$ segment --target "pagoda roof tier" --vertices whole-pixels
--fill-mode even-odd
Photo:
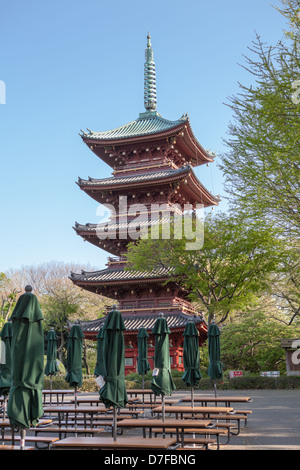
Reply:
[[[122,314],[125,326],[124,335],[128,334],[137,333],[140,327],[144,326],[150,335],[159,314],[130,315],[126,315],[125,310]],[[192,320],[198,329],[203,329],[207,332],[207,326],[202,315],[195,316],[193,315],[189,315],[181,312],[179,313],[164,313],[164,316],[171,331],[178,329],[184,329],[187,323]],[[102,317],[102,318],[90,321],[80,321],[80,325],[85,336],[88,337],[96,338],[99,331],[105,323],[106,317]]]
[[[74,227],[73,227],[77,234],[81,236],[86,239],[89,237],[98,237],[99,241],[108,238],[111,240],[111,235],[116,235],[119,233],[128,233],[129,229],[135,230],[139,228],[141,230],[148,229],[152,226],[162,223],[171,223],[171,217],[162,217],[161,219],[157,218],[148,220],[134,220],[126,222],[114,222],[110,221],[106,223],[98,224],[86,223],[88,224],[80,224],[76,222]],[[104,239],[104,234],[106,236]]]
[[[82,274],[71,273],[70,278],[75,284],[80,286],[87,285],[93,285],[96,287],[102,285],[115,285],[118,283],[124,284],[133,283],[147,283],[154,281],[168,280],[171,274],[171,270],[166,268],[158,268],[151,271],[141,271],[118,269],[108,268],[99,271],[91,272],[82,271]]]
[[[119,255],[125,251],[129,242],[132,241],[130,237],[130,231],[136,232],[140,232],[143,230],[147,230],[151,227],[161,223],[171,223],[172,221],[169,216],[147,220],[134,220],[126,222],[116,222],[110,221],[106,223],[98,224],[89,223],[85,224],[80,224],[76,222],[73,228],[79,236],[80,236],[86,241],[114,255]]]
[[[146,173],[140,173],[132,174],[124,176],[113,176],[103,179],[99,179],[88,177],[87,181],[86,179],[79,178],[77,183],[83,190],[86,186],[87,188],[93,187],[110,190],[112,189],[116,190],[118,188],[132,187],[136,185],[150,185],[153,181],[157,182],[163,180],[167,180],[167,182],[174,179],[176,180],[181,177],[183,178],[186,175],[191,171],[192,171],[191,167],[188,165],[177,169],[170,169],[159,171],[150,171]]]
[[[162,171],[150,172],[147,173],[116,177],[115,176],[103,179],[97,179],[89,177],[87,181],[79,177],[78,183],[79,187],[99,203],[105,204],[101,196],[109,192],[114,191],[112,197],[118,197],[117,191],[130,190],[129,195],[135,187],[136,189],[143,188],[151,188],[171,183],[184,182],[185,190],[192,199],[192,202],[198,202],[204,204],[204,206],[218,205],[220,199],[210,193],[198,179],[190,165],[176,169],[170,169]]]
[[[109,165],[113,167],[113,163],[109,153],[109,149],[121,148],[125,149],[128,144],[135,144],[144,143],[148,145],[155,142],[162,142],[176,136],[176,145],[191,161],[193,165],[197,165],[213,161],[214,157],[209,151],[205,150],[195,137],[191,127],[189,118],[187,114],[182,115],[178,120],[173,121],[165,119],[156,111],[149,111],[140,114],[138,118],[126,124],[107,131],[93,131],[87,128],[87,132],[81,130],[80,135],[85,143],[90,147],[93,152]]]

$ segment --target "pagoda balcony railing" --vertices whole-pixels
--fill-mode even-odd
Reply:
[[[149,312],[170,311],[177,309],[179,309],[184,313],[194,314],[198,314],[198,313],[195,309],[186,307],[179,303],[173,303],[169,305],[164,305],[159,306],[151,305],[135,307],[136,306],[120,306],[119,308],[121,312],[123,311],[127,313],[132,312],[133,314],[136,313],[141,313],[147,311]]]
[[[113,257],[109,256],[111,257],[108,257],[108,263],[126,263],[127,261],[126,257],[121,256]]]
[[[162,162],[158,162],[154,165],[148,164],[150,165],[145,165],[145,161],[144,163],[137,164],[134,166],[130,166],[129,169],[127,165],[126,165],[122,168],[113,171],[113,174],[126,173],[134,173],[135,171],[144,170],[156,170],[156,171],[161,168],[165,168],[167,169],[171,167],[177,169],[178,167],[172,161],[171,163],[166,161]]]

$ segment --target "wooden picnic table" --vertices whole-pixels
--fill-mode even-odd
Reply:
[[[78,405],[82,405],[82,404],[86,405],[87,404],[99,406],[104,406],[102,402],[100,400],[99,396],[78,396],[76,400],[76,402]],[[140,400],[136,399],[134,400],[129,400],[128,406],[129,405],[130,405],[139,401]],[[70,398],[70,400],[67,400],[71,403],[75,403],[75,398]]]
[[[150,439],[126,437],[119,438],[119,436],[116,441],[109,437],[102,437],[70,437],[54,442],[52,446],[54,448],[68,450],[66,449],[74,450],[74,448],[81,449],[131,449],[167,449],[176,443],[176,438],[152,438]]]
[[[43,397],[43,403],[46,403],[47,397],[48,395],[50,399],[51,402],[53,396],[56,396],[56,399],[57,403],[63,404],[64,402],[64,398],[67,396],[74,396],[74,390],[66,389],[48,390],[46,389],[42,391]]]
[[[90,416],[91,425],[93,425],[93,419],[94,415],[99,414],[106,414],[112,417],[112,409],[107,409],[103,406],[79,406],[71,405],[73,406],[65,405],[56,405],[52,406],[48,406],[44,407],[44,413],[57,413],[58,417],[59,426],[61,426],[63,416],[66,415],[68,422],[68,416],[73,413],[77,418],[79,414],[83,414],[84,420],[84,425],[86,428],[87,420],[87,416]],[[139,410],[134,410],[134,411],[126,409],[122,409],[118,411],[117,416],[121,417],[123,413],[127,417],[128,415],[139,416],[137,415],[143,412]]]
[[[15,439],[15,427],[11,425],[9,419],[4,419],[6,420],[0,419],[1,436],[1,440],[4,441],[5,431],[5,429],[10,429],[12,434],[11,436],[12,438],[11,440],[13,445],[14,445]],[[50,419],[40,419],[36,426],[42,426],[48,424],[49,424],[53,421]]]
[[[181,445],[184,445],[184,433],[185,429],[192,428],[206,428],[211,424],[211,420],[207,419],[196,419],[198,420],[190,419],[164,419],[166,420],[151,418],[138,418],[136,419],[133,418],[129,419],[125,419],[118,422],[118,428],[142,428],[143,432],[143,438],[146,439],[146,430],[149,429],[149,437],[152,438],[152,429],[159,428],[176,428],[177,442],[181,441]]]
[[[130,396],[138,397],[140,394],[143,398],[142,399],[144,400],[146,395],[149,395],[150,401],[151,404],[156,402],[156,396],[152,389],[128,389],[127,391],[127,395]]]
[[[183,414],[197,414],[201,413],[204,417],[209,418],[213,414],[226,414],[233,411],[233,407],[216,407],[218,406],[211,407],[205,406],[201,407],[197,406],[196,407],[184,406],[167,406],[163,407],[166,414],[175,414],[178,419],[178,415],[183,416]],[[152,409],[153,414],[157,413],[158,414],[162,413],[163,408],[161,405]]]
[[[216,396],[218,397],[199,395],[194,395],[194,400],[195,404],[200,402],[202,406],[207,406],[208,403],[215,403],[216,405],[219,403],[224,403],[226,407],[227,406],[230,407],[232,402],[233,403],[251,403],[252,400],[251,397],[245,396]],[[187,396],[183,398],[180,400],[183,402],[191,402],[191,396]]]
[[[160,405],[161,403],[162,402],[156,403],[151,403],[138,401],[138,402],[129,403],[128,406],[127,404],[128,409],[136,409],[140,408],[145,409],[152,409]],[[170,406],[174,405],[178,403],[178,399],[174,399],[166,398],[165,400],[165,404]]]

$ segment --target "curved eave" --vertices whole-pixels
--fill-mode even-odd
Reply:
[[[178,171],[173,174],[169,174],[165,176],[155,177],[156,172],[153,172],[153,179],[149,178],[141,181],[133,181],[129,179],[132,178],[132,174],[129,178],[124,177],[124,181],[121,181],[117,183],[112,182],[107,184],[101,184],[102,180],[98,180],[94,179],[84,180],[80,178],[77,183],[80,188],[84,191],[98,191],[105,192],[113,190],[122,190],[127,189],[152,185],[153,183],[158,184],[167,184],[171,182],[175,182],[185,178],[192,169],[188,167],[184,167]],[[148,175],[151,176],[152,172]]]
[[[150,336],[152,334],[152,330],[158,317],[157,314],[135,315],[127,315],[125,310],[122,314],[125,325],[124,335],[129,335],[136,334],[142,325],[146,330]],[[205,320],[201,315],[195,316],[185,314],[181,312],[177,313],[164,314],[169,327],[172,332],[181,332],[185,327],[187,322],[193,319],[197,329],[205,335],[207,332],[207,326]],[[102,317],[101,319],[80,322],[81,327],[86,337],[96,337],[100,329],[105,324],[106,317]]]
[[[218,206],[220,199],[211,194],[209,190],[200,182],[191,167],[186,167],[183,171],[177,172],[173,175],[168,175],[164,177],[142,180],[144,181],[131,181],[125,178],[124,177],[124,182],[113,183],[109,184],[101,184],[101,180],[89,180],[80,179],[77,183],[80,188],[99,203],[106,204],[100,199],[99,195],[112,191],[119,191],[130,190],[134,188],[149,187],[155,183],[156,186],[179,182],[186,181],[187,192],[190,192],[194,200],[202,203],[205,207],[212,206]]]
[[[70,276],[70,280],[79,287],[90,286],[90,287],[94,286],[95,288],[103,286],[114,286],[121,285],[123,286],[128,285],[150,283],[160,283],[169,280],[168,276],[155,277],[143,278],[128,279],[108,280],[86,280],[76,279]]]
[[[214,161],[214,157],[208,152],[204,148],[199,142],[196,138],[190,124],[189,118],[184,127],[183,135],[179,134],[178,139],[178,144],[185,153],[190,157],[193,162],[193,166],[197,166],[205,163],[209,163]]]
[[[92,133],[90,135],[85,133],[79,134],[86,145],[100,158],[111,167],[113,168],[114,165],[104,149],[109,148],[113,148],[136,144],[148,143],[157,141],[160,142],[172,137],[176,136],[178,145],[188,156],[191,160],[193,166],[195,166],[210,162],[213,162],[214,158],[210,153],[206,151],[196,138],[190,124],[189,118],[187,118],[171,127],[161,131],[155,131],[138,135],[132,135],[115,138],[102,138],[98,137]]]
[[[74,273],[72,272],[70,276],[70,280],[77,282],[82,282],[91,284],[95,284],[99,283],[104,284],[113,283],[117,282],[146,281],[166,279],[170,279],[171,273],[170,269],[162,268],[157,268],[150,271],[140,271],[134,270],[114,269],[108,268],[97,271],[90,272],[82,271],[81,274]]]
[[[106,148],[127,146],[133,144],[138,145],[140,144],[158,141],[164,141],[166,138],[175,136],[181,132],[181,130],[185,128],[186,121],[183,121],[178,124],[168,129],[160,131],[155,131],[138,135],[125,136],[117,138],[109,138],[109,139],[93,137],[85,134],[84,135],[80,135],[84,143],[99,157],[106,163],[113,168],[114,165],[109,157],[105,151]]]
[[[83,139],[87,139],[107,144],[107,143],[126,142],[137,139],[149,138],[156,135],[167,133],[182,127],[188,120],[188,116],[184,115],[179,119],[172,121],[164,118],[156,111],[152,112],[140,113],[138,118],[130,122],[110,130],[97,132],[88,129],[88,132],[81,131],[80,135]]]
[[[205,187],[198,179],[194,172],[191,170],[189,174],[189,179],[190,183],[189,187],[194,191],[195,196],[199,201],[199,203],[203,203],[203,205],[207,207],[210,206],[217,206],[219,203],[220,199],[217,197],[211,194]],[[201,197],[199,199],[199,195],[200,193]]]

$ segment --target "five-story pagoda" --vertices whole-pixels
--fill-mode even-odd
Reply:
[[[206,151],[195,138],[187,114],[175,121],[164,119],[157,111],[155,66],[149,33],[145,55],[144,112],[134,121],[109,131],[93,132],[95,131],[81,132],[82,140],[96,155],[113,169],[113,177],[102,179],[91,178],[78,180],[79,187],[98,202],[112,210],[109,222],[98,224],[89,223],[84,225],[76,223],[74,229],[79,236],[113,255],[108,258],[107,268],[94,272],[71,273],[71,279],[77,286],[116,300],[125,322],[126,329],[124,333],[126,349],[125,356],[126,373],[137,370],[137,333],[140,327],[144,326],[150,335],[148,352],[150,365],[153,366],[154,344],[150,334],[159,313],[163,312],[171,331],[170,340],[171,367],[183,371],[183,331],[188,320],[193,319],[199,332],[200,345],[206,340],[207,327],[202,315],[195,310],[187,299],[187,293],[175,283],[167,281],[169,277],[168,271],[162,268],[149,272],[141,272],[124,269],[126,261],[124,257],[128,243],[139,237],[142,229],[151,229],[161,221],[169,221],[171,215],[182,213],[185,207],[195,208],[198,203],[205,207],[217,205],[219,201],[200,182],[193,171],[193,167],[213,161],[212,155]],[[106,319],[80,323],[86,338],[95,340],[98,332]]]

